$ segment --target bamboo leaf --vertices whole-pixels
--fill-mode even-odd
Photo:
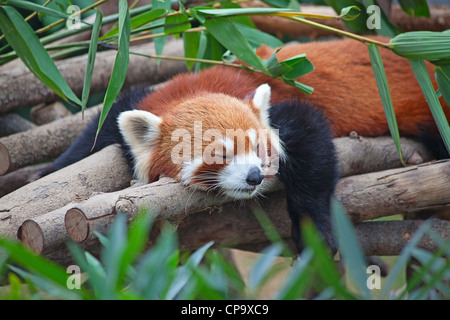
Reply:
[[[400,141],[400,136],[395,114],[391,97],[383,64],[379,51],[376,45],[372,44],[368,45],[369,54],[373,71],[384,110],[388,124],[390,132],[395,144],[398,153],[401,161],[404,164]]]
[[[283,42],[279,40],[275,37],[271,35],[261,31],[253,27],[248,26],[240,23],[236,23],[235,25],[241,33],[249,42],[252,47],[257,48],[263,44],[273,48],[280,47],[283,45]]]
[[[162,8],[158,8],[158,9],[149,10],[140,14],[137,15],[130,19],[130,26],[131,30],[135,29],[144,25],[159,18],[167,13],[167,10]],[[118,26],[116,26],[116,27],[109,31],[99,39],[102,40],[113,36],[117,34],[119,29],[118,30]]]
[[[70,88],[34,32],[29,25],[25,22],[23,18],[14,8],[7,6],[0,7],[0,28],[8,42],[27,67],[35,76],[64,100],[69,100],[79,105],[83,105],[77,97]]]
[[[388,293],[393,290],[393,286],[398,276],[406,266],[411,257],[411,256],[419,242],[426,233],[431,229],[431,225],[429,221],[425,221],[415,233],[402,250],[390,272],[384,283],[384,286],[381,293],[381,298],[387,298]]]
[[[357,287],[362,298],[366,300],[371,299],[371,294],[366,284],[367,277],[366,270],[366,264],[362,249],[361,248],[354,228],[350,220],[342,207],[334,197],[332,200],[332,219],[334,227],[339,244],[340,251],[346,267],[346,272],[353,281],[354,285]]]
[[[425,96],[425,98],[429,106],[434,119],[436,123],[438,128],[447,150],[450,154],[450,128],[447,120],[430,79],[424,61],[420,60],[410,60],[410,63],[416,78]]]
[[[192,32],[188,32],[190,33],[184,33],[183,36],[184,49],[185,57],[190,58],[197,58],[199,57],[200,47],[200,35],[203,33]],[[191,70],[192,68],[195,64],[195,62],[191,61],[186,61],[186,65],[188,70]]]
[[[182,267],[178,268],[176,274],[175,278],[172,282],[167,292],[165,299],[170,300],[174,299],[188,282],[192,275],[192,269],[197,267],[203,258],[206,252],[213,244],[213,242],[208,242],[193,253]]]
[[[426,0],[400,0],[398,1],[403,11],[407,13],[409,16],[414,17],[430,17],[430,14],[427,2]]]
[[[304,242],[313,252],[313,261],[310,266],[314,267],[324,283],[331,287],[335,291],[337,295],[345,299],[353,300],[355,298],[345,287],[341,281],[338,269],[331,256],[328,249],[316,228],[310,220],[303,220],[301,227],[302,227],[302,235]]]
[[[249,283],[248,285],[250,290],[254,291],[260,287],[264,282],[274,265],[275,260],[279,256],[283,249],[281,244],[274,244],[260,252],[262,253],[261,259],[259,259],[251,270],[249,277]]]
[[[124,83],[129,61],[129,51],[130,29],[130,17],[126,0],[119,0],[119,27],[118,50],[115,60],[113,69],[103,103],[103,107],[100,115],[97,133],[96,132],[96,139],[109,111],[110,110]]]
[[[306,58],[306,54],[301,54],[288,59],[279,63],[287,69],[283,74],[283,78],[291,80],[291,79],[295,79],[308,73],[313,72],[314,68],[313,64]]]
[[[440,92],[446,103],[449,108],[450,106],[450,66],[443,66],[441,67],[437,67],[435,70],[435,75],[436,81],[440,90]]]
[[[311,284],[312,278],[311,273],[309,269],[309,265],[312,264],[313,252],[309,248],[305,248],[302,252],[301,256],[295,262],[291,270],[286,278],[287,280],[283,286],[279,289],[274,299],[281,300],[292,300],[304,297],[306,292]]]
[[[297,11],[301,11],[300,10],[299,4],[297,0],[264,0],[261,2],[263,2],[273,7],[282,8],[287,8],[292,9]]]
[[[450,59],[450,32],[415,31],[413,32],[409,32],[403,33],[391,39],[390,44],[392,49],[396,54],[410,59],[435,61],[440,60],[446,60]]]
[[[361,10],[358,6],[352,5],[353,6],[348,6],[341,9],[340,13],[340,17],[344,20],[346,21],[350,21],[355,19],[361,14]]]
[[[176,15],[170,16],[165,19],[164,32],[164,33],[169,34],[174,34],[182,32],[190,28],[191,28],[191,24],[190,24],[188,16],[186,16],[182,14],[178,15]]]
[[[266,14],[284,12],[295,12],[290,9],[268,8],[238,8],[218,9],[214,9],[208,8],[204,9],[200,9],[195,10],[195,11],[204,15],[220,17],[228,17],[238,15],[245,15]]]
[[[37,12],[51,16],[64,19],[68,19],[70,16],[60,11],[55,10],[48,7],[45,7],[29,1],[15,0],[8,0],[5,4],[24,9]]]
[[[313,93],[314,89],[313,87],[306,85],[297,81],[293,81],[293,85],[304,93],[309,95]],[[288,81],[285,81],[285,82],[289,84]]]
[[[204,25],[208,31],[224,46],[228,49],[241,60],[260,70],[264,70],[263,63],[253,50],[246,38],[242,35],[232,19],[225,17],[226,18],[206,19]]]
[[[103,16],[102,12],[100,10],[96,10],[96,16],[93,28],[91,35],[90,45],[89,47],[88,58],[85,75],[82,94],[82,111],[84,117],[84,112],[89,96],[90,89],[93,72],[96,58],[98,39],[101,27]]]
[[[0,247],[7,252],[9,260],[21,266],[26,266],[31,271],[46,278],[47,279],[60,286],[65,286],[68,275],[61,266],[47,260],[41,256],[31,252],[20,243],[8,239],[0,238]]]
[[[162,55],[163,49],[165,45],[167,39],[167,35],[162,37],[158,37],[154,39],[154,40],[156,55]],[[159,0],[155,1],[152,1],[152,9],[164,9],[168,11],[171,9],[171,1],[169,0]],[[163,26],[156,28],[152,31],[155,33],[163,33],[164,31],[164,26]],[[164,18],[159,21],[156,21],[152,22],[152,25],[156,24],[160,22],[165,23],[165,18]],[[157,59],[158,63],[160,62],[159,58],[158,60]]]

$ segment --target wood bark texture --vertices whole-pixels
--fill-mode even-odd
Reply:
[[[0,235],[15,238],[19,227],[25,220],[33,218],[62,207],[71,202],[90,197],[95,192],[110,192],[126,188],[130,183],[131,175],[127,164],[118,146],[112,145],[95,154],[90,156],[85,159],[24,186],[17,190],[0,198]]]
[[[45,125],[39,126],[33,129],[11,135],[6,137],[0,138],[0,176],[26,166],[44,162],[55,158],[67,149],[70,145],[81,133],[90,121],[99,113],[100,107],[90,108],[85,111],[83,120],[80,112]]]

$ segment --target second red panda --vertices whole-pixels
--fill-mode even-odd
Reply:
[[[304,52],[315,66],[315,70],[298,80],[315,88],[312,96],[305,96],[297,89],[262,74],[226,67],[215,67],[196,73],[187,73],[176,76],[164,87],[154,92],[135,91],[118,99],[110,113],[99,137],[95,150],[115,142],[122,143],[137,178],[146,183],[154,181],[163,175],[175,178],[187,185],[205,190],[214,190],[224,195],[239,199],[257,196],[264,191],[274,174],[278,174],[285,186],[289,213],[292,220],[292,235],[300,251],[302,247],[299,224],[302,216],[308,216],[313,220],[332,250],[336,249],[330,222],[330,200],[338,179],[337,164],[332,137],[343,136],[353,131],[364,136],[387,135],[389,131],[373,74],[366,46],[350,39],[283,47],[277,55],[280,61]],[[387,51],[382,54],[401,135],[423,138],[441,145],[440,138],[427,104],[406,60]],[[47,168],[47,173],[59,169],[88,155],[94,138],[96,125],[95,121],[68,151]],[[257,53],[267,59],[274,50],[262,46]],[[234,136],[226,131],[233,130]]]

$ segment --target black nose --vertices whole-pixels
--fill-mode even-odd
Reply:
[[[246,181],[249,185],[255,186],[261,184],[262,180],[264,179],[264,175],[262,175],[262,173],[260,169],[256,167],[252,167],[249,171],[247,176]]]

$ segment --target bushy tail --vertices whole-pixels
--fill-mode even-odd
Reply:
[[[331,198],[333,194],[339,177],[337,160],[330,127],[320,111],[313,106],[300,101],[288,101],[271,106],[270,122],[274,128],[279,129],[279,135],[282,142],[286,156],[285,160],[280,161],[279,176],[284,185],[286,194],[288,211],[292,222],[292,236],[300,252],[303,248],[300,225],[304,218],[310,218],[316,226],[333,253],[337,250],[331,226],[330,207]]]
[[[142,100],[146,95],[150,93],[150,89],[134,89],[120,95],[114,103],[110,111],[107,116],[98,136],[94,146],[95,137],[98,126],[100,114],[93,119],[78,138],[73,142],[71,146],[54,161],[42,169],[38,174],[41,177],[77,162],[109,145],[116,143],[120,143],[130,164],[132,159],[124,143],[117,124],[117,118],[121,112],[134,109],[136,108],[136,104]]]

